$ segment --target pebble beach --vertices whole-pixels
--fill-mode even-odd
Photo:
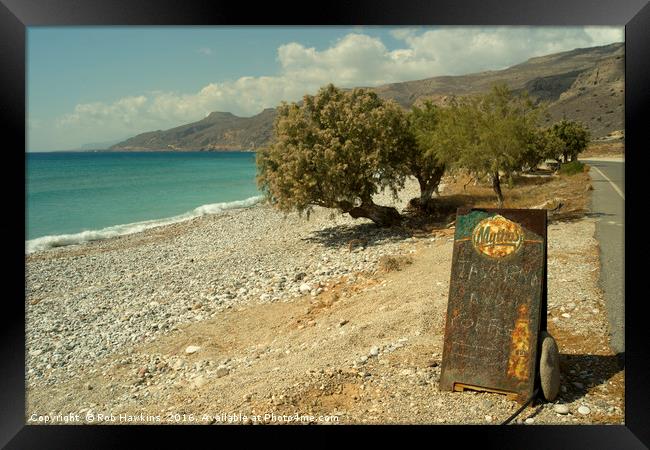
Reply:
[[[240,304],[286,301],[304,294],[320,295],[327,280],[374,269],[382,255],[399,253],[399,243],[410,236],[392,230],[378,229],[367,219],[355,219],[332,210],[316,207],[309,217],[281,213],[267,205],[259,204],[249,208],[227,211],[120,237],[37,252],[26,257],[26,332],[28,380],[30,384],[55,384],[59,380],[75,376],[80,368],[125,346],[148,341],[182,324],[214,317],[225,309]],[[409,199],[418,195],[417,183],[409,181],[396,200],[387,194],[379,194],[375,201],[402,209]]]

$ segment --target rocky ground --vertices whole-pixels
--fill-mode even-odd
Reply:
[[[308,221],[261,206],[196,219],[114,239],[36,253],[26,257],[27,380],[27,423],[74,423],[282,423],[293,422],[340,423],[500,423],[519,407],[499,394],[438,391],[454,228],[443,225],[425,233],[406,229],[381,230],[368,223],[317,208]],[[551,223],[548,232],[549,331],[557,338],[561,353],[562,391],[555,404],[537,404],[525,410],[513,424],[624,423],[624,374],[608,347],[604,301],[597,284],[599,265],[593,218]],[[401,209],[418,190],[411,182],[394,204]]]

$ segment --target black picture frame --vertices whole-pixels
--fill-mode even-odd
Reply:
[[[642,180],[640,158],[648,141],[645,134],[650,98],[650,5],[644,0],[597,1],[593,0],[555,0],[535,2],[531,0],[445,1],[364,0],[280,5],[275,2],[262,2],[252,5],[245,2],[149,0],[0,0],[0,120],[3,132],[3,191],[13,207],[1,222],[5,253],[2,290],[4,318],[0,341],[0,402],[1,408],[0,445],[10,448],[113,448],[135,438],[164,441],[170,439],[170,433],[186,433],[195,442],[211,432],[223,433],[224,427],[68,426],[25,426],[25,396],[24,223],[15,218],[24,216],[25,157],[18,150],[25,149],[26,109],[25,63],[26,26],[107,25],[521,25],[604,25],[625,26],[625,73],[626,167],[631,170],[626,177],[626,185]],[[650,443],[649,391],[646,378],[649,368],[647,319],[642,310],[646,295],[635,287],[634,280],[644,279],[636,260],[642,261],[642,237],[637,244],[626,239],[625,255],[626,332],[625,425],[591,426],[451,426],[409,427],[410,440],[417,431],[425,441],[437,446],[449,440],[457,445],[472,439],[483,448],[586,448],[595,449],[646,448]],[[626,208],[625,236],[645,236],[636,227],[643,224],[640,208]],[[271,427],[234,427],[248,435],[268,432]],[[331,436],[347,431],[351,427],[315,427]],[[638,205],[638,191],[627,187],[627,204]],[[353,431],[369,429],[359,426]],[[310,427],[290,427],[303,430]]]

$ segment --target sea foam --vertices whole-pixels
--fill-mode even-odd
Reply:
[[[263,196],[255,196],[243,200],[202,205],[190,211],[183,214],[167,218],[144,221],[107,227],[99,230],[88,230],[77,233],[47,236],[37,238],[25,241],[25,253],[30,254],[35,252],[68,245],[77,244],[131,234],[143,231],[148,229],[180,222],[204,215],[212,214],[216,214],[225,210],[250,207],[258,203],[262,200]]]

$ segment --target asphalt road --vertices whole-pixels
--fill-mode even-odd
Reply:
[[[600,246],[601,271],[600,282],[605,297],[607,313],[610,325],[610,346],[613,351],[620,354],[624,354],[625,348],[624,329],[625,319],[624,294],[624,233],[625,191],[624,178],[625,166],[624,161],[606,161],[595,159],[581,160],[591,166],[590,173],[594,189],[592,197],[591,216],[597,220],[596,227],[596,237]]]

